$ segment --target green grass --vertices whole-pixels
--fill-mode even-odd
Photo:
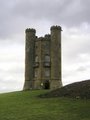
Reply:
[[[90,100],[70,99],[72,98],[38,98],[37,95],[47,92],[44,90],[35,90],[33,91],[16,92],[4,94],[0,94],[0,120],[90,120]]]

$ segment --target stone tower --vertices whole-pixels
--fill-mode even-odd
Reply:
[[[26,39],[25,56],[25,77],[24,90],[35,89],[54,89],[58,88],[62,86],[61,73],[61,31],[62,31],[60,26],[52,26],[51,29],[51,34],[47,34],[43,37],[39,37],[39,38],[35,35],[36,33],[35,29],[26,29]]]

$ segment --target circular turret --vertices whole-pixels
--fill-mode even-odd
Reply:
[[[51,63],[51,83],[50,87],[53,89],[55,89],[61,87],[61,31],[62,31],[60,26],[52,26],[51,29],[51,42],[50,49]]]

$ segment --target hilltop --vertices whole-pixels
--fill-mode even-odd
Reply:
[[[77,98],[81,98],[90,99],[90,80],[85,80],[87,81],[76,82],[65,86],[61,88],[57,89],[45,94],[39,96],[42,97],[49,97],[47,98],[52,97],[68,97]]]

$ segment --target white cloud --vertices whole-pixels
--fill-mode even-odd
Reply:
[[[90,44],[89,40],[90,36],[88,31],[90,31],[90,25],[86,26],[88,25],[85,23],[80,26],[68,29],[69,28],[65,28],[65,31],[63,31],[62,47],[63,53],[63,81],[64,85],[67,84],[71,83],[75,81],[85,80],[90,78],[90,74],[89,76],[90,70]]]
[[[7,92],[11,91],[20,90],[23,88],[24,78],[24,55],[25,57],[24,52],[24,45],[21,43],[17,43],[16,41],[16,44],[14,40],[14,42],[10,40],[10,42],[1,41],[0,44],[1,42],[0,47],[0,92]]]

